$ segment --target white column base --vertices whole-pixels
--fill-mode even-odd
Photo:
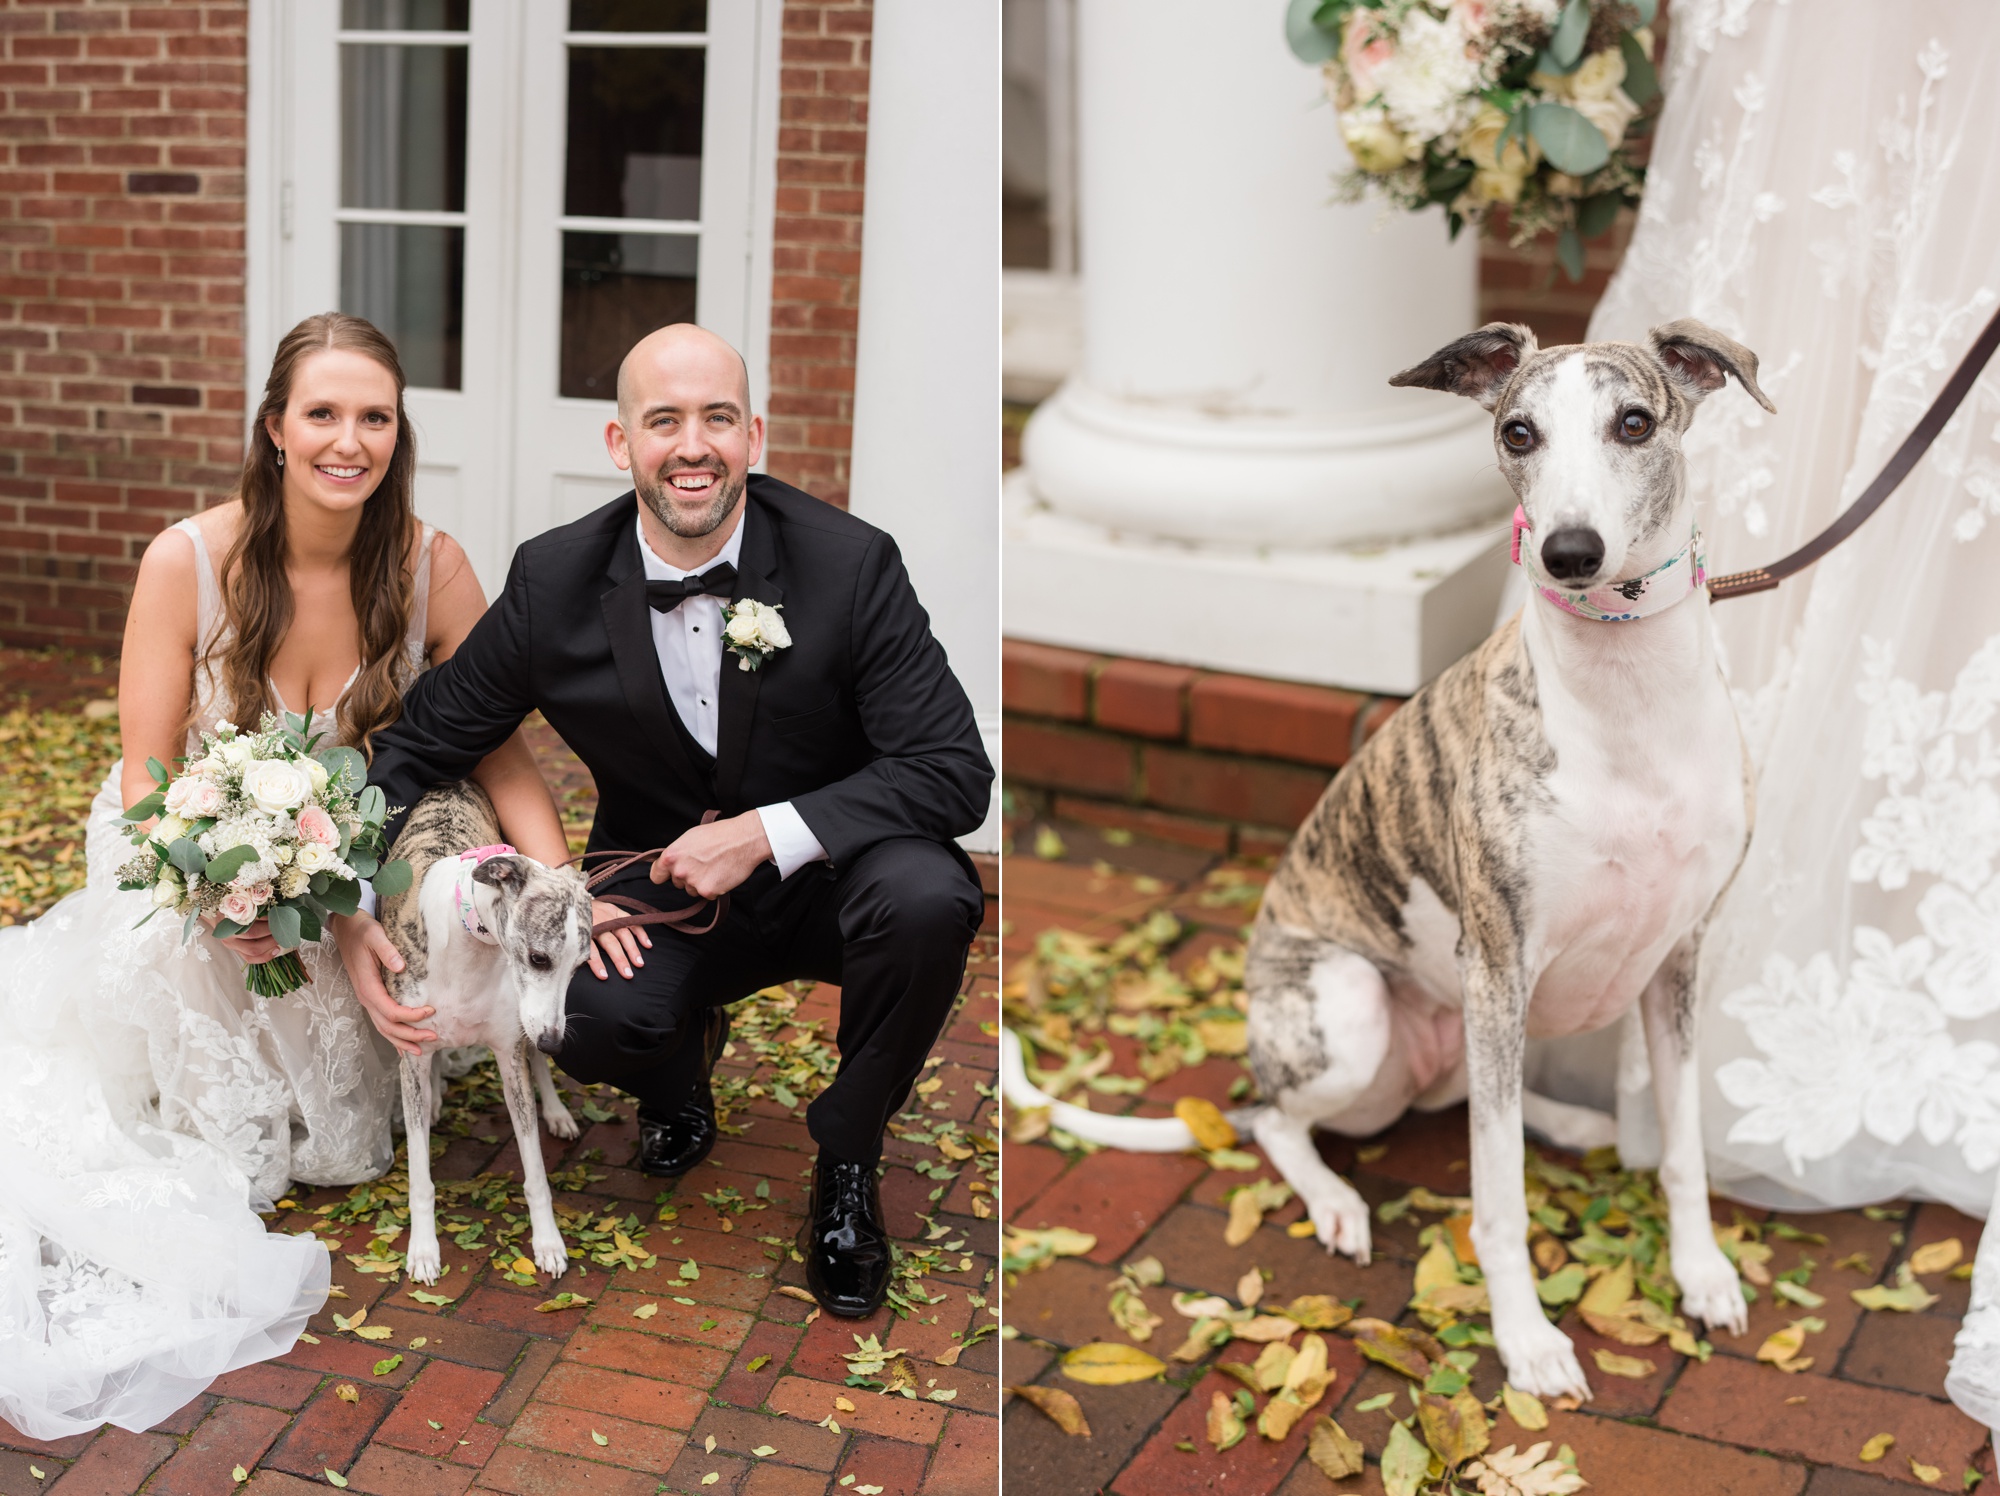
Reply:
[[[1138,537],[1058,515],[1041,504],[1025,468],[1006,480],[1003,499],[1003,614],[1008,635],[1050,644],[1384,694],[1409,695],[1490,633],[1508,574],[1510,526],[1504,519],[1397,544],[1366,548],[1235,550]]]

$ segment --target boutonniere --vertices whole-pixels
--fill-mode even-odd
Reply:
[[[729,605],[723,610],[725,647],[738,658],[740,671],[755,671],[774,652],[791,646],[792,640],[781,616],[781,605],[769,605],[754,599],[744,598]]]

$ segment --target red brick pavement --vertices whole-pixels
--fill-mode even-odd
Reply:
[[[578,1170],[576,1190],[557,1190],[556,1208],[642,1219],[656,1266],[636,1271],[576,1262],[559,1284],[510,1285],[487,1262],[490,1246],[467,1252],[445,1239],[444,1307],[418,1304],[408,1282],[362,1274],[347,1260],[372,1238],[366,1221],[346,1227],[334,1259],[335,1298],[309,1324],[312,1337],[274,1361],[232,1372],[154,1430],[136,1434],[113,1428],[46,1444],[0,1424],[0,1496],[134,1496],[284,1496],[342,1485],[362,1496],[456,1496],[469,1491],[531,1496],[809,1496],[880,1485],[885,1496],[947,1496],[998,1489],[998,1352],[990,1333],[948,1367],[937,1363],[968,1327],[989,1323],[999,1233],[972,1163],[948,1164],[935,1147],[892,1135],[886,1142],[883,1194],[903,1249],[932,1238],[956,1249],[924,1283],[936,1301],[918,1318],[838,1322],[782,1291],[804,1281],[787,1247],[799,1228],[813,1149],[798,1109],[764,1096],[735,1114],[714,1155],[669,1192],[630,1167],[637,1136],[628,1099],[605,1092],[592,1098],[614,1114],[569,1143],[541,1138],[550,1171]],[[970,1136],[993,1131],[998,923],[990,908],[954,1016],[926,1074],[937,1079],[897,1130],[953,1116]],[[470,1137],[454,1137],[433,1170],[442,1181],[519,1168],[504,1108],[474,1114]],[[843,1385],[855,1330],[904,1347],[923,1395],[914,1400]],[[328,1229],[313,1208],[345,1200],[346,1190],[318,1190],[269,1221],[273,1230]],[[572,762],[549,764],[567,813],[588,815],[588,782]],[[369,1342],[338,1330],[331,1317],[365,1308],[390,1337]],[[797,1019],[832,1016],[838,990],[820,986],[800,1004]],[[720,1071],[768,1086],[772,1073],[739,1050]],[[557,1287],[593,1298],[589,1309],[536,1313]],[[731,1186],[756,1209],[726,1215],[701,1199]],[[498,1223],[493,1212],[465,1207],[453,1212]],[[698,1263],[699,1279],[681,1278],[682,1261]],[[662,1196],[676,1219],[655,1222]]]
[[[1293,1201],[1238,1249],[1224,1244],[1224,1190],[1276,1171],[1214,1173],[1195,1159],[1102,1153],[1070,1158],[1045,1141],[1025,1146],[1004,1144],[1005,1215],[1019,1226],[1073,1225],[1100,1235],[1099,1250],[1025,1275],[1006,1289],[1003,1383],[1059,1386],[1078,1397],[1094,1433],[1074,1439],[1017,1397],[1005,1409],[1005,1475],[1010,1487],[1044,1496],[1165,1496],[1198,1491],[1246,1496],[1380,1493],[1379,1457],[1390,1413],[1357,1411],[1356,1404],[1402,1387],[1402,1378],[1336,1353],[1337,1381],[1327,1411],[1369,1449],[1365,1474],[1334,1484],[1302,1456],[1299,1433],[1276,1445],[1252,1436],[1218,1457],[1201,1428],[1211,1392],[1238,1385],[1199,1365],[1139,1384],[1100,1388],[1063,1379],[1055,1362],[1062,1349],[1097,1340],[1125,1340],[1107,1313],[1116,1264],[1152,1254],[1164,1265],[1167,1283],[1146,1298],[1167,1320],[1146,1347],[1164,1357],[1187,1327],[1166,1303],[1180,1289],[1235,1296],[1237,1280],[1254,1264],[1267,1273],[1266,1302],[1315,1291],[1358,1302],[1364,1315],[1415,1322],[1408,1314],[1418,1221],[1375,1226],[1375,1263],[1362,1269],[1284,1231],[1301,1213]],[[1925,1279],[1941,1302],[1917,1315],[1861,1312],[1846,1290],[1885,1280],[1913,1247],[1955,1235],[1972,1256],[1981,1224],[1929,1203],[1900,1220],[1872,1220],[1859,1210],[1784,1217],[1801,1231],[1826,1235],[1825,1246],[1771,1238],[1777,1274],[1813,1256],[1827,1330],[1810,1338],[1815,1366],[1793,1377],[1751,1359],[1766,1333],[1806,1310],[1780,1314],[1763,1295],[1746,1336],[1714,1335],[1715,1353],[1704,1366],[1655,1346],[1642,1352],[1662,1369],[1642,1382],[1591,1374],[1597,1398],[1530,1436],[1499,1416],[1494,1444],[1570,1443],[1591,1491],[1631,1496],[1886,1496],[1899,1489],[1961,1490],[1967,1470],[1993,1471],[1988,1435],[1943,1398],[1941,1383],[1968,1285],[1942,1276]],[[1007,859],[1002,941],[1010,958],[1026,951],[1051,924],[1100,933],[1152,906],[1188,907],[1184,891],[1215,864],[1206,854],[1142,839],[1108,843],[1087,826],[1060,823],[1067,860]],[[1463,1193],[1469,1152],[1464,1109],[1404,1120],[1370,1143],[1387,1150],[1358,1165],[1353,1142],[1324,1137],[1321,1152],[1374,1203],[1403,1194],[1412,1184]],[[1131,1108],[1153,1114],[1188,1089],[1220,1101],[1234,1063],[1214,1061],[1156,1085]],[[1488,1352],[1473,1388],[1482,1397],[1498,1391],[1499,1371]],[[1883,1460],[1862,1461],[1861,1446],[1879,1432],[1898,1440]],[[1854,1251],[1867,1253],[1873,1277],[1831,1265]],[[1585,1347],[1608,1344],[1576,1323],[1573,1310],[1562,1324]],[[1912,1472],[1912,1458],[1943,1473],[1929,1486]],[[1135,889],[1135,873],[1161,880],[1165,889]],[[1243,1359],[1240,1344],[1213,1359]]]

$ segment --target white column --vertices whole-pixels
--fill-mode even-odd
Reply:
[[[1005,616],[1010,634],[1377,690],[1409,690],[1484,633],[1499,595],[1495,520],[1511,507],[1493,460],[1489,416],[1468,401],[1387,386],[1386,378],[1476,325],[1477,248],[1470,234],[1449,244],[1441,219],[1330,203],[1333,177],[1349,165],[1316,71],[1297,63],[1283,43],[1283,0],[1220,8],[1209,0],[1079,0],[1077,95],[1085,351],[1082,370],[1036,413],[1024,440],[1025,477],[1010,489]]]
[[[996,0],[876,0],[874,11],[850,498],[851,511],[895,536],[934,628],[975,708],[990,756],[998,765],[1000,685],[997,486],[999,473],[999,6]],[[986,825],[964,842],[972,850],[999,850],[998,794]]]

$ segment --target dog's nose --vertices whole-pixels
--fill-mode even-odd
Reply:
[[[1544,567],[1551,576],[1560,581],[1575,581],[1593,576],[1601,565],[1605,552],[1604,542],[1596,530],[1581,526],[1570,526],[1553,531],[1543,543],[1541,554]]]
[[[537,1048],[546,1055],[554,1056],[558,1053],[562,1045],[562,1036],[560,1032],[552,1031],[543,1034],[537,1041]]]

